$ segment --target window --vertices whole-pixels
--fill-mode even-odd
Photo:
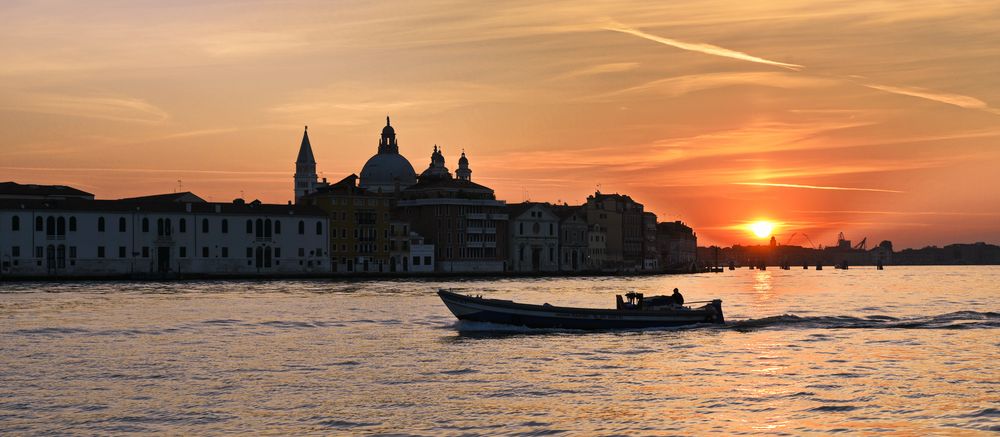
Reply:
[[[249,258],[253,258],[253,248],[251,247],[247,247],[246,250],[246,257]]]
[[[98,246],[97,249],[97,257],[100,258],[104,258],[105,256],[105,247],[103,246]]]
[[[202,232],[204,233],[208,233],[209,231],[209,220],[206,218],[202,220]]]
[[[148,246],[144,246],[143,248],[142,246],[142,257],[144,258],[148,258],[150,253],[149,248]]]
[[[126,220],[124,217],[120,217],[119,220],[119,232],[126,232]]]
[[[71,216],[69,219],[69,231],[74,233],[77,229],[77,221],[75,216]]]
[[[36,253],[35,257],[38,258],[42,258],[44,255],[44,251],[42,246],[37,246],[35,251]]]
[[[20,225],[20,220],[19,216],[14,216],[12,217],[11,222],[11,230],[14,231],[19,231]]]
[[[281,222],[277,220],[275,220],[274,225],[274,234],[280,234],[281,232]]]
[[[223,219],[221,223],[221,232],[224,233],[228,233],[228,221],[227,219]]]
[[[11,251],[12,255],[12,257],[19,257],[20,255],[20,247],[18,246],[13,246]]]
[[[322,235],[323,229],[322,222],[318,222],[320,221],[316,222],[316,235]]]
[[[553,223],[549,223],[549,234],[550,236],[554,235],[554,225]]]
[[[38,233],[44,231],[44,225],[43,218],[41,217],[36,217],[35,229]]]
[[[105,219],[103,216],[98,218],[97,229],[98,232],[105,232],[106,222],[105,224]]]
[[[300,220],[298,223],[298,234],[303,235],[305,232],[305,226],[304,221]]]
[[[221,250],[221,256],[224,258],[228,258],[229,256],[228,247],[222,247]]]
[[[420,257],[418,256],[413,256],[413,260],[412,264],[415,266],[420,265]]]
[[[185,218],[181,218],[179,221],[179,232],[184,233],[186,233],[186,220]]]
[[[209,247],[205,246],[207,247],[203,247],[202,252],[202,257],[204,258],[208,258],[209,256]]]
[[[277,258],[281,256],[280,254],[281,254],[280,248],[275,248],[274,251],[274,257]]]
[[[533,233],[537,235],[538,234],[540,233],[540,224],[536,222],[533,225]]]
[[[77,256],[77,247],[75,246],[70,246],[69,249],[69,258],[76,258]]]
[[[248,234],[252,234],[253,232],[253,221],[249,219],[247,220],[246,221],[246,233]]]
[[[58,217],[57,222],[56,236],[57,235],[65,235],[66,227],[66,221],[64,217]]]
[[[186,251],[186,247],[182,246],[180,247],[179,248],[179,257],[182,258],[186,258],[187,256]]]
[[[125,258],[126,256],[126,247],[124,246],[119,246],[118,250],[118,254],[119,258]]]
[[[149,232],[149,222],[148,218],[143,218],[141,224],[142,228],[142,232],[146,233]]]
[[[519,223],[519,234],[522,235],[524,234],[524,223],[522,222],[523,223]]]
[[[549,247],[549,258],[550,262],[551,262],[555,261],[554,254],[554,248]]]
[[[429,266],[430,265],[432,264],[430,256],[424,256],[424,264]]]

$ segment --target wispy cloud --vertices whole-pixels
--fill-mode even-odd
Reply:
[[[169,114],[160,108],[141,99],[121,96],[93,96],[50,94],[22,94],[18,93],[7,103],[0,103],[0,110],[40,113],[102,119],[115,121],[143,123],[160,123],[169,119]]]
[[[797,71],[806,67],[800,65],[775,61],[750,55],[746,53],[717,46],[705,43],[691,43],[663,37],[647,33],[637,29],[618,24],[603,27],[607,30],[628,34],[684,50],[745,61],[775,66]]]
[[[988,104],[976,98],[959,94],[947,93],[919,88],[892,86],[876,84],[864,84],[866,87],[890,93],[914,97],[947,104],[963,108],[981,110],[995,114],[1000,115],[1000,109],[990,107]]]
[[[737,182],[733,185],[757,186],[806,189],[826,190],[847,191],[879,192],[886,193],[905,193],[902,191],[885,189],[869,188],[845,187],[808,185],[779,183],[753,182]]]
[[[562,78],[568,78],[623,72],[637,69],[640,64],[637,62],[620,62],[618,63],[607,63],[586,67],[580,69],[574,70],[560,76]]]

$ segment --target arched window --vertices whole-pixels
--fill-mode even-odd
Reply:
[[[252,234],[253,232],[253,221],[250,219],[249,218],[246,222],[246,233],[248,234]]]
[[[208,233],[209,231],[209,221],[206,217],[202,222],[202,232],[204,233]]]
[[[172,234],[172,223],[170,218],[166,218],[164,221],[164,235],[168,236]]]
[[[316,224],[316,235],[322,235],[323,231],[322,221],[317,221]]]
[[[98,232],[105,232],[106,228],[105,230],[106,224],[105,219],[103,216],[98,218],[97,227]]]
[[[120,217],[119,220],[118,229],[119,227],[119,232],[126,232],[127,227],[126,224],[126,220],[124,217]]]
[[[44,222],[43,218],[39,216],[40,217],[36,217],[35,226],[35,231],[40,232],[44,231]]]
[[[57,219],[56,234],[57,236],[61,235],[65,235],[66,231],[66,221],[64,217],[58,217]]]
[[[20,220],[19,216],[15,215],[14,215],[11,220],[11,230],[14,231],[19,231],[20,225]]]
[[[222,233],[228,233],[228,221],[227,219],[223,219],[221,223],[221,229]]]
[[[266,219],[264,222],[264,237],[267,238],[271,238],[272,236],[272,223],[270,219]]]
[[[274,234],[280,234],[281,232],[281,224],[280,220],[275,220],[274,223]]]
[[[263,224],[263,220],[261,219],[257,219],[256,222],[256,226],[255,237],[258,238],[263,238],[264,234]]]
[[[71,216],[69,219],[69,231],[74,233],[77,229],[77,221],[75,216]]]
[[[179,221],[179,232],[184,233],[186,233],[186,219],[184,218],[180,218]]]
[[[554,235],[554,225],[553,223],[549,223],[549,236]]]
[[[157,220],[157,235],[160,236],[164,235],[164,221],[162,218],[158,219]]]
[[[149,222],[148,218],[143,218],[141,224],[141,229],[143,233],[149,232]]]
[[[533,233],[537,235],[538,234],[540,233],[540,224],[537,222],[536,221],[533,225]]]
[[[298,233],[301,235],[305,233],[305,226],[304,221],[300,220],[298,224]]]

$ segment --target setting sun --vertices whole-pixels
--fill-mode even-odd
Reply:
[[[766,221],[757,221],[749,225],[750,230],[759,238],[765,238],[771,235],[776,225],[772,222]]]

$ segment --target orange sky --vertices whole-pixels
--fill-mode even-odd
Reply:
[[[472,4],[446,2],[221,1],[217,2],[15,1],[0,4],[0,180],[69,184],[108,198],[174,191],[179,186],[216,201],[243,196],[276,203],[290,200],[293,165],[303,125],[308,124],[320,171],[331,181],[356,172],[375,150],[385,114],[391,114],[401,148],[418,172],[426,168],[433,144],[442,146],[451,169],[463,147],[470,157],[474,180],[495,188],[500,199],[581,203],[594,189],[631,194],[664,220],[683,220],[697,229],[700,244],[757,243],[740,224],[762,218],[778,221],[779,243],[798,231],[819,244],[832,244],[840,230],[852,239],[893,240],[897,247],[1000,239],[1000,3],[979,1],[821,2],[788,1],[626,2],[496,2]]]

